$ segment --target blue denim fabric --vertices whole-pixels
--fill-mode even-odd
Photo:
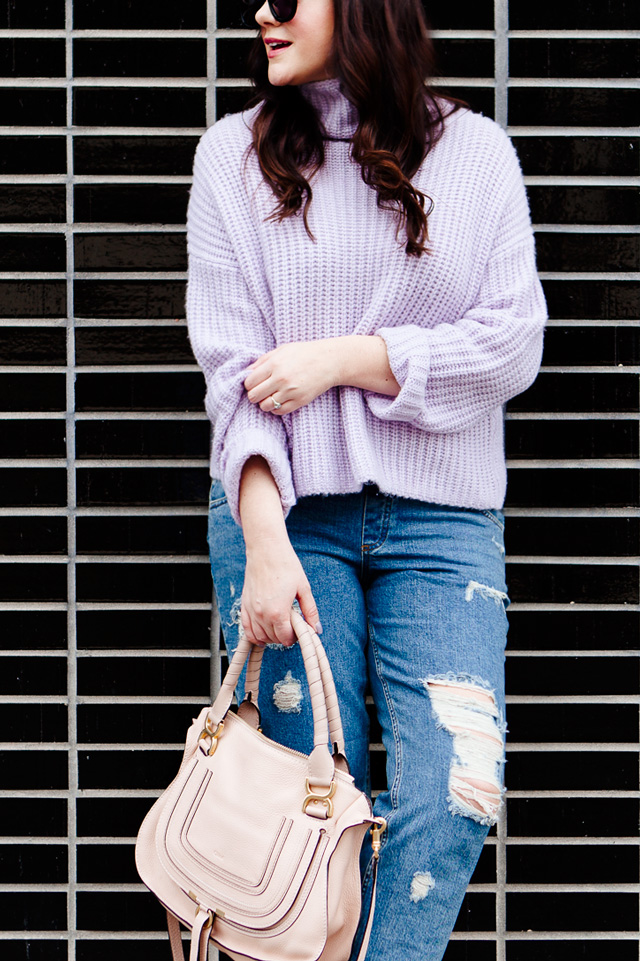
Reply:
[[[504,651],[507,631],[503,536],[504,518],[500,511],[456,508],[385,495],[371,484],[356,494],[306,497],[300,500],[286,519],[289,536],[309,579],[324,629],[322,637],[336,681],[351,771],[360,789],[369,790],[368,749],[370,727],[364,696],[369,684],[386,752],[387,789],[376,797],[374,811],[389,821],[379,865],[377,907],[366,961],[441,961],[468,884],[492,820],[452,792],[453,770],[488,743],[481,733],[458,732],[435,694],[473,693],[494,706],[492,717],[473,699],[463,717],[484,724],[485,737],[498,735],[498,757],[492,766],[498,791],[502,782],[504,719]],[[313,746],[311,711],[299,649],[269,645],[264,655],[259,703],[265,735],[307,753]],[[221,485],[214,480],[210,494],[209,537],[212,571],[226,645],[231,654],[237,645],[245,557],[242,533],[231,517]],[[364,904],[368,903],[371,865],[369,844],[365,842],[362,859]],[[356,957],[359,931],[352,956]]]

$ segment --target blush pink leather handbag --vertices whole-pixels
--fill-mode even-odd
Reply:
[[[374,885],[369,916],[358,961],[366,954],[375,903],[375,875],[384,819],[374,817],[369,798],[356,787],[347,766],[338,703],[330,667],[319,638],[294,610],[291,619],[299,641],[309,685],[314,723],[314,748],[308,757],[263,736],[256,707],[263,650],[241,639],[214,704],[203,710],[188,732],[183,760],[176,779],[155,803],[141,826],[136,845],[136,862],[141,879],[166,908],[173,961],[184,961],[180,923],[192,930],[190,961],[206,961],[209,940],[236,961],[348,961],[361,910],[360,850],[366,833],[371,829],[374,858]],[[230,708],[235,685],[249,654],[245,698],[235,714]]]

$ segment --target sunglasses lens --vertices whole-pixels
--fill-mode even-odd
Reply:
[[[294,18],[297,10],[297,0],[269,0],[269,5],[272,16],[279,22],[283,23],[288,22]],[[245,26],[249,28],[254,28],[257,26],[255,16],[259,9],[263,6],[264,0],[242,0],[246,8],[243,12],[242,17],[242,21]]]
[[[294,18],[297,8],[297,0],[269,0],[269,6],[274,17],[280,22],[288,22]]]

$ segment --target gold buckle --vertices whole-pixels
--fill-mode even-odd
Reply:
[[[332,780],[327,793],[323,794],[316,793],[312,790],[308,777],[305,782],[306,797],[303,802],[302,809],[303,813],[307,813],[307,808],[310,803],[315,802],[319,803],[325,806],[327,813],[327,818],[332,818],[334,809],[332,798],[335,796],[337,786],[335,779]]]
[[[370,832],[372,836],[372,841],[373,857],[378,860],[381,847],[381,837],[387,829],[387,823],[385,819],[381,817],[375,818],[376,824],[372,826]]]
[[[214,754],[217,747],[217,742],[223,731],[224,727],[224,722],[220,721],[215,730],[212,730],[210,720],[207,716],[204,727],[199,737],[199,741],[206,738],[211,738],[211,745],[206,753],[210,756]]]

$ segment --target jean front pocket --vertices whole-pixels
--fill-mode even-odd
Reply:
[[[502,533],[504,533],[505,527],[505,518],[502,511],[495,509],[485,509],[481,512],[498,527]]]
[[[209,497],[209,510],[214,509],[227,503],[227,498],[221,482],[219,479],[213,479],[210,490]]]

